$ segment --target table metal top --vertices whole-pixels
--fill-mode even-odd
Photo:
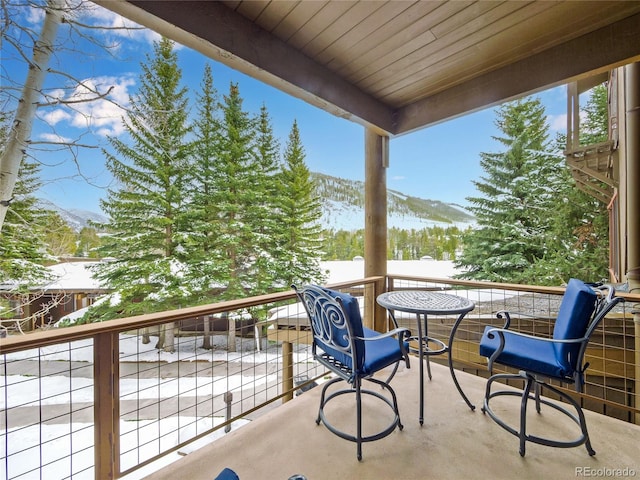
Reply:
[[[458,296],[439,292],[435,292],[414,290],[402,290],[383,293],[377,297],[377,302],[382,306],[388,309],[393,310],[416,313],[435,314],[457,314],[469,312],[475,308],[475,303],[468,299]]]

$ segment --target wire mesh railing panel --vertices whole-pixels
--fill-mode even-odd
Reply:
[[[0,382],[0,437],[2,470],[6,479],[45,479],[94,478],[94,436],[93,419],[94,393],[93,378],[93,345],[90,339],[25,350],[2,355],[2,378]]]
[[[141,329],[137,319],[123,319],[123,323],[70,327],[79,340],[72,341],[60,331],[53,334],[60,343],[49,345],[52,340],[44,337],[40,349],[24,342],[1,355],[0,404],[0,474],[9,479],[97,478],[103,471],[113,471],[113,475],[138,478],[241,426],[326,379],[324,369],[314,361],[311,351],[312,335],[304,307],[289,295],[275,294],[267,298],[232,301],[234,309],[221,312],[222,304],[204,305],[192,319],[161,322],[167,318],[166,312],[146,321],[151,327]],[[503,286],[477,282],[389,276],[389,289],[434,289],[473,300],[476,306],[459,325],[452,350],[455,367],[486,376],[486,359],[478,355],[478,344],[486,326],[502,326],[504,319],[497,316],[499,311],[511,311],[512,329],[543,336],[551,334],[562,293],[562,289]],[[637,336],[630,302],[619,305],[593,334],[586,356],[588,363],[585,393],[579,396],[585,407],[627,421],[639,421],[635,347]],[[340,289],[359,298],[365,319],[372,320],[375,304],[375,282],[346,282]],[[457,315],[429,316],[429,335],[446,343]],[[102,440],[95,446],[94,435],[104,438],[105,428],[112,429],[115,440],[112,447],[117,461],[106,466],[95,463],[113,450],[104,450]],[[401,325],[416,331],[415,315],[397,316]],[[115,394],[94,403],[95,390],[101,396]],[[118,411],[116,417],[110,418],[111,401]],[[446,357],[432,357],[433,361],[446,361]]]
[[[390,289],[419,289],[443,291],[475,301],[475,308],[465,316],[456,333],[452,354],[456,367],[480,375],[487,375],[487,360],[478,353],[480,339],[486,327],[503,327],[505,315],[497,316],[502,311],[509,312],[511,320],[510,329],[542,337],[552,337],[554,324],[562,298],[562,291],[547,292],[543,286],[534,291],[528,286],[519,291],[514,284],[508,289],[497,287],[488,287],[486,283],[463,282],[432,280],[420,280],[393,275]],[[583,393],[579,395],[585,408],[623,420],[636,423],[640,420],[639,396],[638,392],[640,381],[636,377],[636,360],[634,342],[639,334],[633,322],[632,302],[622,302],[604,319],[591,337],[585,356],[588,367],[585,373],[585,385]],[[429,315],[429,335],[446,342],[455,318],[450,316],[439,316]],[[415,329],[415,317],[408,316],[402,326]],[[563,385],[572,392],[576,389],[571,385]],[[433,361],[446,361],[434,356]],[[502,367],[496,366],[496,372]]]
[[[291,361],[295,377],[314,375],[309,345],[292,335],[280,338],[278,322],[283,320],[288,302],[239,311],[230,311],[162,325],[153,329],[143,329],[120,334],[120,472],[127,474],[146,464],[170,454],[177,458],[205,442],[210,442],[232,429],[238,428],[262,413],[261,409],[273,403],[278,404],[284,394],[284,364]],[[283,342],[292,344],[292,359],[284,359]]]

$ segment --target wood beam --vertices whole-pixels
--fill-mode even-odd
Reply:
[[[364,247],[365,267],[365,277],[378,276],[386,276],[387,272],[387,198],[386,169],[389,144],[388,137],[379,135],[371,129],[365,129],[365,243]],[[374,312],[374,323],[373,328],[378,331],[387,331],[386,311],[373,300]]]
[[[194,49],[211,58],[333,114],[376,129],[379,133],[390,132],[393,124],[393,110],[306,56],[220,2],[212,1],[187,1],[173,2],[153,0],[133,0],[129,1],[95,0],[98,4],[179,43]]]
[[[616,67],[640,60],[640,14],[636,14],[600,29],[539,53],[528,58],[487,73],[402,108],[397,113],[397,122],[393,133],[401,134],[441,122],[551,87],[573,81],[606,71]]]

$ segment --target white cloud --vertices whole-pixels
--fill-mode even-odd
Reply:
[[[77,101],[94,97],[96,91],[104,93],[112,89],[107,97],[83,103],[77,103],[73,105],[72,114],[69,119],[70,125],[82,129],[90,128],[96,130],[93,132],[101,136],[112,135],[117,136],[124,131],[122,120],[124,110],[129,104],[129,89],[135,85],[135,79],[130,75],[118,77],[103,76],[85,79],[66,100]]]
[[[108,30],[102,31],[106,35],[117,39],[121,38],[150,44],[154,41],[159,41],[161,37],[157,33],[127,19],[107,9],[94,4],[94,8],[86,9],[85,14],[85,21],[94,25],[106,27]]]
[[[45,142],[49,142],[59,144],[65,143],[69,144],[73,142],[73,140],[67,137],[61,135],[50,133],[43,133],[39,135],[39,139]]]
[[[397,175],[399,176],[394,176],[393,175],[392,180],[396,181],[405,180],[406,178],[405,176]]]
[[[61,108],[58,108],[52,111],[39,115],[41,119],[50,125],[54,126],[55,125],[62,121],[68,121],[71,119],[71,115],[67,112]]]
[[[557,115],[547,115],[547,122],[549,126],[551,131],[554,132],[566,131],[567,119],[567,114],[561,114]]]
[[[547,122],[549,125],[551,132],[566,132],[567,124],[567,115],[565,112],[564,114],[552,115],[547,115]],[[580,111],[580,123],[584,122],[586,118],[586,114],[584,111]]]

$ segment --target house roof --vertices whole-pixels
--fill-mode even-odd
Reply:
[[[640,1],[345,1],[341,0],[213,1],[97,0],[100,4],[212,58],[337,115],[354,120],[383,134],[402,134],[540,90],[607,71],[614,67],[640,60]]]

